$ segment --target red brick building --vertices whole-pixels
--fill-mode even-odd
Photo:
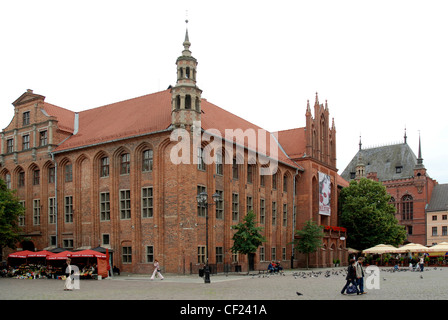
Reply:
[[[207,191],[210,203],[215,192],[221,196],[221,200],[209,206],[209,262],[216,271],[234,270],[235,264],[263,270],[271,260],[278,260],[288,267],[302,265],[305,257],[293,252],[291,243],[294,237],[294,230],[301,228],[309,218],[326,227],[323,248],[312,257],[311,266],[331,266],[334,259],[346,260],[345,231],[337,226],[337,192],[346,182],[336,174],[336,132],[334,123],[330,124],[328,107],[320,104],[316,95],[313,119],[309,104],[306,110],[306,127],[274,133],[266,132],[259,127],[224,110],[202,98],[197,83],[197,61],[192,55],[187,31],[182,54],[177,60],[177,81],[175,86],[163,91],[80,112],[73,112],[46,102],[45,97],[28,90],[13,102],[15,114],[11,122],[1,133],[0,175],[22,200],[26,210],[20,222],[27,240],[18,246],[30,250],[60,247],[68,249],[103,247],[110,249],[114,265],[126,272],[151,272],[153,259],[158,259],[165,272],[182,273],[196,272],[204,264],[206,255],[205,210],[198,206],[196,198],[199,192]],[[233,231],[230,227],[241,221],[248,210],[254,210],[267,240],[251,260],[231,253]],[[319,214],[319,173],[324,173],[329,179],[331,199],[327,206],[328,214]],[[261,174],[262,169],[272,168],[271,163],[278,164],[276,173],[271,175]],[[208,152],[212,141],[220,144]],[[235,134],[229,138],[228,130]],[[184,136],[177,138],[178,131]],[[180,150],[179,145],[189,148]]]
[[[403,143],[395,144],[372,148],[363,149],[360,141],[358,152],[345,169],[341,175],[347,180],[356,179],[364,177],[380,182],[386,187],[387,191],[391,196],[391,203],[395,205],[396,209],[396,217],[400,224],[405,226],[407,234],[406,242],[418,243],[423,245],[427,245],[426,223],[426,210],[427,206],[430,202],[433,189],[439,183],[429,176],[423,162],[421,151],[421,145],[419,140],[419,146],[418,155],[417,157],[407,143],[407,136],[405,134]]]

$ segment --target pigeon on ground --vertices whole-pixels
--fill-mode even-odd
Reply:
[[[297,292],[295,293],[299,296],[304,295],[301,293]]]

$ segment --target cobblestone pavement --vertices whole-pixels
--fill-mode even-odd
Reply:
[[[269,275],[248,274],[211,275],[211,284],[204,284],[204,280],[196,275],[174,275],[166,274],[164,280],[156,279],[151,281],[148,275],[123,275],[101,280],[80,280],[80,289],[71,291],[63,291],[64,281],[60,280],[46,279],[27,280],[7,278],[0,278],[0,300],[203,300],[349,300],[353,301],[384,300],[448,300],[448,268],[438,268],[428,267],[423,273],[407,271],[391,272],[392,268],[380,268],[378,278],[370,283],[379,285],[378,289],[366,289],[367,294],[361,295],[342,295],[340,292],[345,283],[345,268],[297,270],[286,270],[284,275]]]

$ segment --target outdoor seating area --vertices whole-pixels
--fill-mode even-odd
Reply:
[[[2,268],[0,273],[2,277],[7,277],[21,279],[61,279],[65,278],[66,260],[70,258],[72,266],[76,266],[79,279],[98,279],[106,278],[109,274],[109,253],[106,248],[106,253],[94,250],[90,250],[71,251],[60,249],[56,249],[53,251],[48,251],[44,250],[35,252],[24,250],[17,251],[8,255],[6,268]]]
[[[442,266],[447,265],[448,255],[448,242],[442,242],[442,243],[429,247],[424,246],[420,244],[411,243],[398,247],[382,244],[363,250],[362,254],[366,257],[365,264],[392,266],[411,267],[416,265],[422,256],[424,259],[425,265],[433,265]]]

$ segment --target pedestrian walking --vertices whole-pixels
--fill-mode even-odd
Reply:
[[[164,278],[160,272],[160,267],[159,263],[157,259],[155,259],[154,264],[154,270],[152,275],[151,280],[154,280],[155,275],[157,274],[161,279],[162,281]]]
[[[424,256],[421,256],[420,259],[419,264],[421,273],[422,271],[423,273],[424,267]]]
[[[356,271],[355,264],[356,260],[355,259],[351,259],[347,270],[346,283],[341,292],[341,294],[346,294],[346,290],[348,289],[349,285],[353,285],[358,295],[360,294],[356,283]]]
[[[72,268],[70,264],[71,263],[71,259],[67,259],[66,262],[66,269],[65,271],[66,277],[64,285],[64,289],[65,291],[69,291],[73,290],[74,286],[73,284],[74,280],[73,276],[74,270],[72,270]]]
[[[357,284],[359,289],[359,293],[362,294],[366,294],[366,292],[364,292],[364,270],[362,265],[363,263],[363,258],[359,256],[358,260],[355,265],[357,281]]]

